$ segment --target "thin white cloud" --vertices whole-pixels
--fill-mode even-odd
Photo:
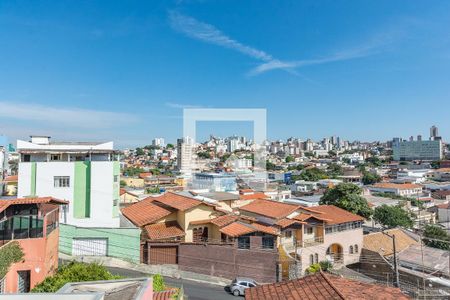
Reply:
[[[164,104],[168,107],[178,109],[196,108],[201,108],[204,106],[196,105],[183,104],[171,102],[167,102]]]
[[[234,50],[251,57],[262,62],[262,63],[250,71],[247,75],[252,76],[258,75],[273,70],[283,70],[297,75],[295,69],[310,65],[316,65],[365,57],[375,54],[384,45],[392,41],[393,37],[390,33],[377,36],[367,43],[349,50],[338,52],[332,55],[320,58],[305,60],[283,61],[276,58],[266,52],[241,43],[228,36],[212,25],[199,21],[192,17],[183,15],[176,11],[169,11],[169,18],[170,24],[174,30],[181,32],[191,38]]]
[[[58,124],[62,127],[67,126],[75,128],[110,128],[119,126],[125,123],[134,122],[138,120],[137,117],[131,114],[103,111],[75,108],[57,108],[49,106],[4,101],[0,101],[0,117],[8,119],[12,119],[26,121],[44,122],[44,124]]]
[[[204,23],[193,18],[192,17],[183,15],[175,11],[171,11],[169,14],[169,20],[173,29],[183,33],[189,37],[220,46],[232,49],[246,55],[262,61],[270,61],[274,58],[269,54],[263,51],[241,43],[229,37],[219,30],[210,24]]]

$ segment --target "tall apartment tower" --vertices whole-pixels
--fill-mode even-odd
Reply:
[[[165,147],[165,142],[164,138],[154,138],[152,141],[152,145],[154,146],[161,147]]]
[[[194,147],[192,138],[188,137],[186,137],[177,140],[177,167],[179,171],[183,174],[191,174],[191,171],[193,167],[193,149]]]
[[[437,137],[439,137],[439,134],[438,129],[434,124],[430,129],[430,140],[433,140]]]

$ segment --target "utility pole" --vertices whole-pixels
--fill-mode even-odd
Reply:
[[[393,265],[395,276],[395,282],[394,284],[396,288],[400,287],[399,273],[398,268],[398,263],[395,239],[395,234],[391,235],[383,231],[380,232],[391,238],[393,243],[393,253],[394,267]]]

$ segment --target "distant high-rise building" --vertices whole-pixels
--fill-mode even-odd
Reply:
[[[154,138],[152,141],[152,145],[154,146],[161,147],[165,147],[165,142],[164,138]]]
[[[417,137],[417,141],[422,141],[422,135],[418,135]]]
[[[443,146],[441,140],[414,141],[410,141],[394,140],[393,143],[393,156],[394,160],[399,161],[425,160],[441,160],[443,157]]]
[[[186,137],[177,140],[177,167],[180,172],[184,174],[191,174],[191,171],[193,167],[193,149],[194,147],[192,138],[188,137]]]
[[[433,140],[437,137],[439,136],[438,128],[434,125],[430,128],[430,139]]]

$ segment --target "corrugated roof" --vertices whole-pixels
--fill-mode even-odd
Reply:
[[[384,256],[389,256],[393,254],[393,242],[392,238],[386,235],[380,232],[364,235],[363,240],[363,248],[372,251],[379,253]],[[385,232],[392,236],[395,235],[396,245],[396,251],[400,252],[406,249],[412,245],[418,245],[419,243],[404,232],[403,230],[396,228],[397,229],[386,230]]]
[[[302,299],[317,300],[326,300],[333,299],[338,300],[342,299],[357,300],[362,299],[373,300],[402,300],[410,298],[403,294],[400,289],[380,285],[365,283],[359,281],[351,280],[321,272],[311,275],[299,279],[270,284],[262,285],[252,288],[247,289],[245,295],[245,300],[282,300],[287,299],[298,300]]]

